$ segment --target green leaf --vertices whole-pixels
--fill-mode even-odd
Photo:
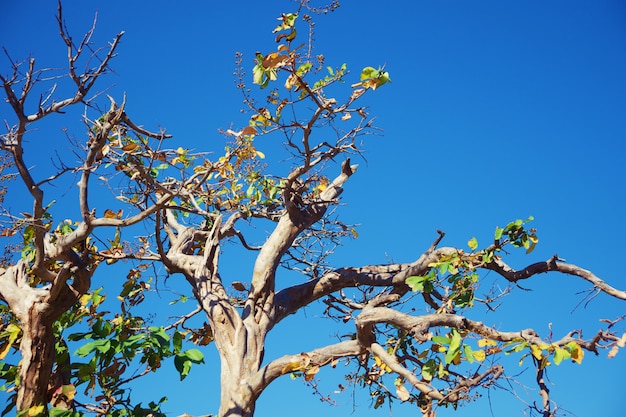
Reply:
[[[48,412],[49,417],[81,417],[84,415],[79,412],[74,411],[70,410],[61,409],[56,407],[52,407]]]
[[[164,328],[154,327],[150,327],[150,338],[152,342],[159,346],[163,350],[169,350],[170,338],[165,331]]]
[[[422,291],[424,290],[424,283],[427,281],[428,277],[424,276],[411,276],[406,279],[405,282],[411,289],[411,290],[415,292]]]
[[[174,359],[175,368],[176,368],[179,373],[181,382],[188,375],[191,368],[191,361],[186,358],[185,356],[181,355],[176,355]]]
[[[464,353],[465,357],[470,364],[474,363],[475,360],[471,346],[467,345],[464,345]]]
[[[423,377],[426,381],[431,381],[437,371],[438,366],[436,362],[432,359],[429,359],[424,365],[422,368],[421,373]]]
[[[558,365],[565,359],[569,359],[571,356],[570,352],[566,349],[561,348],[557,346],[555,346],[554,357],[554,362],[557,366]]]
[[[307,73],[309,72],[312,67],[312,63],[308,62],[302,64],[297,68],[296,73],[297,75],[301,77]]]
[[[498,241],[499,240],[500,240],[504,231],[504,229],[499,227],[496,227],[495,233],[494,236],[494,240]]]
[[[475,251],[478,247],[478,242],[476,238],[474,237],[473,237],[468,241],[468,245],[472,251]]]
[[[362,71],[360,77],[361,81],[372,78],[377,78],[379,74],[379,73],[375,68],[371,67],[364,67]]]
[[[192,365],[192,363],[204,363],[204,355],[197,349],[190,349],[186,351],[176,355],[174,359],[175,366],[180,376],[181,381],[188,375]]]
[[[451,339],[446,337],[436,335],[431,338],[431,340],[432,342],[440,345],[448,345],[451,343]]]
[[[75,353],[78,356],[83,357],[89,355],[92,351],[96,350],[102,353],[105,353],[109,351],[111,347],[110,341],[106,339],[101,340],[97,340],[86,344],[77,349]]]
[[[182,347],[183,336],[180,332],[176,331],[173,336],[173,345],[174,353],[177,354],[181,351]]]
[[[452,329],[452,336],[450,340],[450,345],[448,350],[445,356],[445,360],[446,364],[450,364],[459,353],[460,352],[461,338],[460,334],[456,330]]]
[[[204,361],[204,356],[200,350],[196,349],[189,349],[183,353],[187,359],[188,358],[191,361],[195,363],[203,363]]]

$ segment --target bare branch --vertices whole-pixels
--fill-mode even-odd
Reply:
[[[527,279],[537,274],[552,271],[560,272],[569,275],[577,276],[591,283],[596,288],[609,295],[622,300],[626,300],[626,291],[619,290],[611,286],[591,272],[575,265],[559,262],[557,254],[547,261],[539,262],[532,264],[521,270],[514,270],[500,259],[496,259],[491,263],[484,266],[487,269],[493,270],[501,275],[509,281],[515,283],[521,280]]]

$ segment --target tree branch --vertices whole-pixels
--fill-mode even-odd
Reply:
[[[334,360],[345,357],[353,357],[361,354],[365,351],[356,340],[347,340],[307,352],[294,355],[288,355],[275,359],[259,370],[249,382],[250,389],[255,393],[255,397],[259,395],[271,382],[282,375],[293,372],[306,371],[307,367],[317,366],[321,367],[332,363]]]
[[[577,276],[593,284],[595,288],[609,295],[622,300],[626,300],[626,291],[619,290],[611,286],[591,272],[576,265],[559,262],[557,254],[547,261],[539,262],[532,264],[521,270],[514,270],[500,259],[495,259],[483,268],[495,271],[509,281],[515,283],[521,280],[527,279],[537,274],[551,271],[555,271],[570,275]]]

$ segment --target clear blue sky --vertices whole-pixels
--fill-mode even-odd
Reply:
[[[340,212],[346,222],[360,224],[358,237],[337,250],[332,262],[337,266],[414,260],[436,236],[436,227],[447,232],[444,245],[464,245],[472,235],[487,243],[495,226],[533,214],[540,239],[539,247],[527,258],[515,258],[516,267],[557,254],[592,271],[617,287],[626,288],[623,272],[626,229],[626,3],[622,1],[440,1],[383,2],[347,0],[335,13],[317,18],[317,48],[332,66],[347,62],[355,77],[362,67],[386,64],[393,81],[370,98],[368,103],[383,134],[366,138],[366,160],[346,187]],[[95,0],[64,2],[66,21],[76,38],[91,26],[94,10],[98,10],[97,43],[102,43],[122,29],[126,32],[113,67],[117,73],[103,80],[102,87],[114,85],[108,93],[119,99],[126,91],[128,114],[149,129],[162,125],[175,135],[173,147],[183,146],[201,150],[220,150],[223,139],[216,130],[245,122],[239,113],[241,98],[233,83],[234,52],[244,52],[250,70],[254,51],[273,48],[272,29],[277,16],[296,7],[289,1],[188,2]],[[572,312],[587,286],[573,278],[542,274],[526,284],[533,292],[517,291],[511,305],[494,314],[476,314],[472,317],[508,329],[532,327],[545,332],[550,321],[557,335],[582,326],[590,337],[599,317],[614,318],[624,313],[624,305],[602,296]],[[554,400],[580,417],[593,416],[617,417],[624,414],[619,402],[626,382],[626,351],[609,362],[604,351],[598,360],[588,355],[582,366],[564,365],[550,370]],[[56,1],[3,1],[0,19],[0,42],[16,60],[33,54],[41,66],[62,66],[65,51],[55,24]],[[209,360],[206,367],[194,369],[182,385],[173,374],[145,380],[134,392],[147,399],[167,395],[170,414],[217,412],[217,362]],[[322,404],[299,382],[284,378],[267,391],[257,406],[257,417],[267,417],[281,414],[351,416],[389,415],[387,410],[369,410],[366,396],[358,396],[355,414],[348,394],[337,396],[338,408]],[[311,307],[304,322],[293,319],[278,327],[270,339],[266,359],[321,345],[334,333],[319,317],[320,312]],[[493,415],[522,415],[523,405],[504,391],[492,392]],[[490,406],[485,399],[467,407],[468,416],[489,416]],[[63,140],[61,132],[36,132],[41,141]],[[61,121],[81,133],[79,118]],[[414,408],[398,408],[393,415],[415,415]],[[267,143],[258,148],[269,155],[277,144]],[[8,73],[7,59],[1,59],[0,72]],[[3,105],[0,118],[8,117]]]

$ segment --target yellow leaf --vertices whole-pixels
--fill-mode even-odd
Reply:
[[[489,339],[482,339],[477,342],[477,343],[479,347],[492,346],[496,346],[497,344],[497,342],[493,340]]]
[[[43,413],[44,409],[45,409],[44,405],[38,405],[29,408],[28,411],[27,415],[30,416],[37,416]]]
[[[81,306],[86,306],[90,300],[91,298],[92,297],[88,294],[85,294],[80,297],[79,302]]]
[[[541,360],[543,355],[542,356],[542,351],[540,347],[536,345],[531,345],[531,350],[532,354],[537,360]]]
[[[302,369],[301,363],[299,361],[297,362],[293,362],[289,363],[282,368],[281,373],[281,374],[285,374],[297,371]]]
[[[11,344],[7,343],[2,343],[4,344],[0,345],[0,360],[4,359],[5,357],[8,353],[11,347]]]
[[[390,373],[392,372],[391,368],[385,364],[382,360],[382,359],[377,356],[374,356],[375,363],[383,372]]]
[[[256,155],[261,159],[264,159],[265,158],[265,154],[264,153],[260,151],[256,151]]]
[[[9,338],[6,344],[0,345],[0,360],[5,358],[13,344],[17,339],[21,330],[20,327],[12,323],[10,323],[6,328],[3,334],[8,334]]]
[[[476,360],[480,362],[485,360],[486,356],[486,354],[484,350],[480,350],[476,351],[473,351],[472,354],[475,360]]]

